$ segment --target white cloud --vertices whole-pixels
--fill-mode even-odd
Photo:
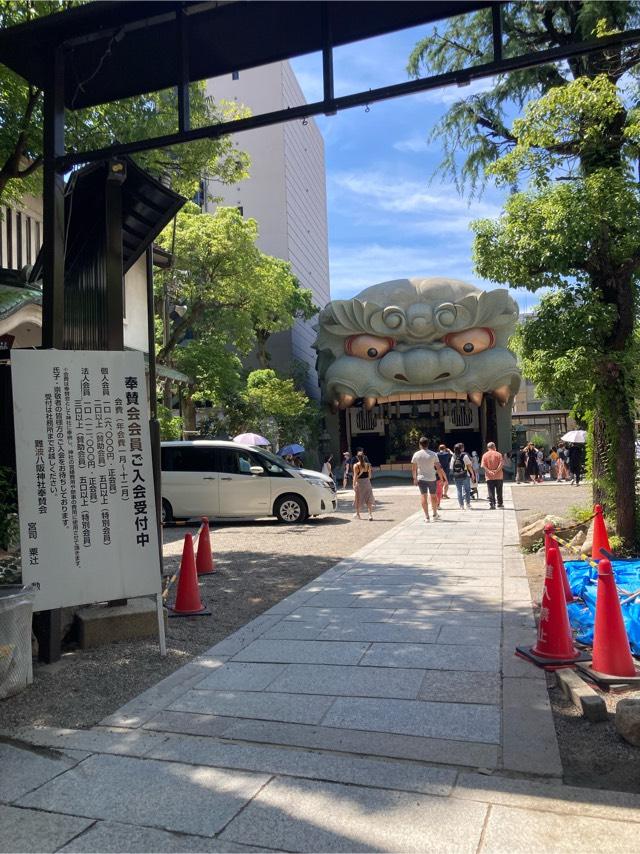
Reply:
[[[379,282],[401,278],[437,276],[444,276],[461,279],[473,283],[479,282],[472,270],[469,251],[451,252],[447,249],[438,251],[425,245],[382,244],[377,242],[355,245],[334,245],[331,250],[330,261],[332,299],[351,298],[364,288]]]
[[[486,78],[484,79],[472,81],[468,86],[459,86],[454,84],[436,89],[426,90],[415,95],[416,100],[426,103],[437,104],[443,105],[447,107],[460,100],[489,91],[495,86],[495,78]]]
[[[393,148],[398,151],[402,152],[417,153],[423,153],[431,150],[431,146],[425,137],[419,136],[412,136],[405,139],[393,143]]]
[[[358,198],[360,204],[365,204],[375,209],[400,214],[422,214],[427,213],[449,219],[454,213],[459,221],[462,216],[468,221],[481,217],[495,217],[500,213],[500,207],[496,204],[480,200],[469,201],[460,196],[456,188],[451,184],[441,184],[431,189],[425,181],[403,179],[397,180],[380,172],[351,171],[349,172],[337,172],[330,176],[330,192]]]

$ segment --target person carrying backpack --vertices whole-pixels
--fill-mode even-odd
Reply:
[[[463,443],[457,443],[454,447],[454,453],[450,465],[450,469],[457,491],[458,502],[461,509],[465,507],[469,510],[471,509],[471,481],[475,479],[471,459],[464,451],[464,447]]]

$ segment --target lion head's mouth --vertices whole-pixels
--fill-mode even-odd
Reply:
[[[441,400],[450,400],[467,401],[478,407],[482,405],[484,397],[484,392],[459,392],[451,390],[432,392],[409,392],[378,396],[369,395],[362,398],[362,403],[365,409],[370,410],[377,405],[399,402],[415,402]],[[332,409],[346,409],[354,405],[358,399],[356,395],[349,393],[339,393],[332,401]],[[486,393],[497,401],[500,406],[505,406],[512,395],[510,385],[503,385]]]

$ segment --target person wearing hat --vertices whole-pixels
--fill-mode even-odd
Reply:
[[[348,449],[342,454],[343,460],[343,489],[346,489],[348,484],[348,479],[351,472],[351,453]]]

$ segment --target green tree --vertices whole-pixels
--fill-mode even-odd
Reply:
[[[4,66],[0,66],[0,204],[18,203],[26,193],[41,194],[42,166],[43,93]],[[66,112],[66,142],[69,149],[84,150],[172,132],[177,129],[177,95],[175,90],[166,90],[88,109]],[[135,160],[154,175],[170,176],[173,188],[189,197],[193,196],[204,173],[224,183],[234,182],[246,176],[248,159],[228,137],[137,154]],[[0,0],[0,27],[5,28],[81,4],[72,0],[60,3],[53,0]],[[226,118],[247,115],[246,109],[230,103],[217,104],[206,95],[204,83],[195,83],[190,88],[192,126],[216,123]]]
[[[633,80],[640,53],[636,46],[602,51],[497,78],[487,91],[456,102],[433,131],[445,144],[442,169],[475,192],[492,177],[514,189],[522,182],[529,182],[526,191],[512,193],[499,220],[475,223],[475,263],[479,274],[495,281],[535,291],[546,286],[572,292],[576,305],[593,308],[593,320],[585,344],[591,350],[583,364],[589,384],[596,454],[607,453],[594,468],[598,487],[607,486],[611,505],[615,503],[618,532],[629,545],[635,537],[635,457],[634,453],[635,337],[637,274],[640,264],[640,197],[630,169],[638,156],[637,97]],[[637,25],[639,14],[636,2],[576,2],[525,2],[504,6],[505,55],[549,48]],[[410,60],[411,72],[452,70],[463,63],[488,61],[492,52],[488,13],[483,12],[455,19],[443,32],[417,46]],[[520,118],[508,121],[513,109],[524,111]]]
[[[156,277],[157,292],[166,291],[171,303],[182,307],[180,316],[166,335],[157,352],[158,362],[178,369],[190,377],[185,396],[185,430],[195,430],[195,402],[206,399],[218,404],[240,396],[243,390],[241,357],[247,355],[256,344],[256,327],[269,327],[273,305],[281,305],[278,322],[283,329],[293,324],[294,316],[285,309],[293,300],[283,305],[281,294],[292,294],[298,291],[308,300],[308,292],[300,289],[287,264],[264,254],[256,247],[257,227],[255,220],[243,218],[236,208],[218,208],[214,215],[203,213],[194,205],[187,205],[177,217],[175,227],[169,226],[159,238],[160,244],[174,252],[174,266]]]
[[[265,369],[269,367],[271,356],[267,348],[269,339],[272,334],[289,329],[296,319],[309,320],[317,314],[320,309],[314,304],[311,291],[300,287],[298,280],[291,273],[290,264],[278,258],[263,255],[260,273],[265,284],[263,288],[264,297],[259,306],[259,311],[253,316],[253,326],[256,339],[256,357],[261,368]]]
[[[317,405],[302,391],[297,389],[293,379],[280,377],[273,369],[261,369],[251,372],[247,379],[245,398],[249,406],[252,423],[270,439],[274,445],[297,443],[309,445],[319,413]]]

